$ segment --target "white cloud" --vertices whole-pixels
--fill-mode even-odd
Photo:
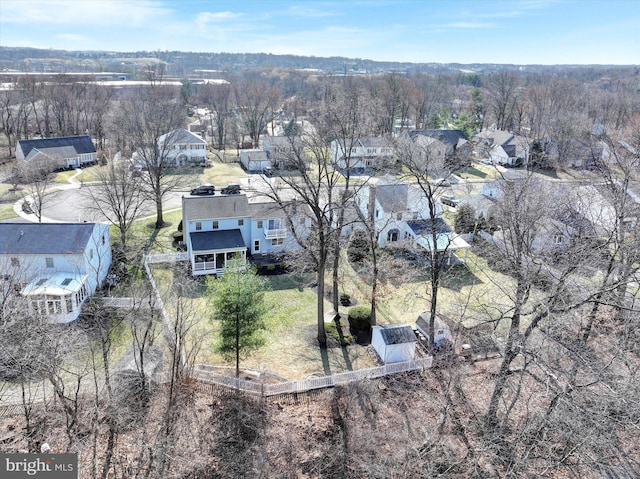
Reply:
[[[220,22],[232,20],[237,18],[242,17],[243,13],[237,13],[226,11],[222,12],[202,12],[197,15],[196,21],[200,24],[206,24],[212,22]]]
[[[77,26],[140,25],[147,22],[152,22],[169,14],[170,10],[163,7],[160,2],[152,0],[93,0],[79,1],[57,0],[2,0],[2,14],[0,18],[0,23],[28,24],[33,25],[72,25]]]

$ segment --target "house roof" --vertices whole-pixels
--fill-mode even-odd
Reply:
[[[179,128],[161,136],[160,135],[159,142],[163,143],[167,138],[171,144],[206,144],[205,140],[199,136],[183,128]]]
[[[391,147],[392,145],[391,141],[387,138],[383,137],[367,137],[365,138],[360,138],[359,141],[363,147]]]
[[[56,157],[61,154],[63,158],[66,158],[82,154],[95,153],[96,151],[91,139],[88,135],[39,139],[23,140],[19,140],[18,143],[26,159],[34,149],[52,156]]]
[[[415,234],[421,236],[430,235],[432,231],[432,221],[429,219],[418,219],[416,220],[411,220],[407,221],[407,225],[413,230]],[[436,233],[441,234],[451,233],[452,231],[447,224],[442,218],[438,217],[435,220]]]
[[[76,254],[84,252],[96,225],[96,223],[0,223],[0,254]]]
[[[285,136],[268,136],[263,138],[263,144],[266,146],[291,147],[293,142],[293,144],[296,148],[302,146],[302,142],[300,138],[296,136],[292,138]]]
[[[387,213],[403,211],[407,210],[408,188],[410,187],[405,183],[376,185],[374,190],[377,200],[385,212]]]
[[[57,272],[56,274],[48,275],[42,275],[37,277],[32,281],[22,290],[21,294],[28,296],[42,295],[63,296],[76,292],[80,289],[87,279],[87,275],[68,272]]]
[[[183,197],[183,215],[187,221],[206,219],[231,218],[240,218],[250,216],[248,199],[245,194],[239,194],[237,195],[190,196]]]
[[[418,136],[426,136],[437,140],[447,145],[456,146],[458,145],[460,140],[466,140],[466,137],[463,131],[451,129],[430,129],[426,130],[413,130],[409,132],[410,139],[414,139]]]
[[[194,232],[190,233],[192,248],[193,252],[216,250],[224,250],[245,248],[245,244],[241,233],[239,229],[234,229],[232,230],[211,231],[201,232]]]
[[[386,345],[401,344],[405,343],[416,342],[417,339],[410,325],[392,325],[390,326],[380,326],[379,329],[381,336]]]

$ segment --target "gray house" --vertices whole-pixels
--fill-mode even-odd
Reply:
[[[17,160],[51,171],[62,168],[76,168],[95,163],[96,159],[96,150],[89,135],[77,136],[24,140],[18,140],[16,147],[16,156]]]

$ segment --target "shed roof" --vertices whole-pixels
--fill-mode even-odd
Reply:
[[[391,326],[380,326],[380,334],[386,345],[400,344],[405,343],[416,342],[417,339],[410,325],[393,325]]]
[[[96,225],[96,223],[0,223],[0,254],[76,254],[84,252]]]

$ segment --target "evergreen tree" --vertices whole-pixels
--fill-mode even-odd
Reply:
[[[264,303],[264,293],[267,288],[265,279],[256,275],[255,268],[242,265],[239,260],[234,260],[225,269],[223,275],[219,278],[210,280],[208,284],[210,303],[212,307],[211,317],[215,321],[219,321],[221,325],[220,339],[216,347],[217,352],[221,353],[229,361],[235,359],[236,367],[236,377],[239,377],[240,359],[264,344],[264,340],[261,333],[265,328],[263,317],[266,311]]]

